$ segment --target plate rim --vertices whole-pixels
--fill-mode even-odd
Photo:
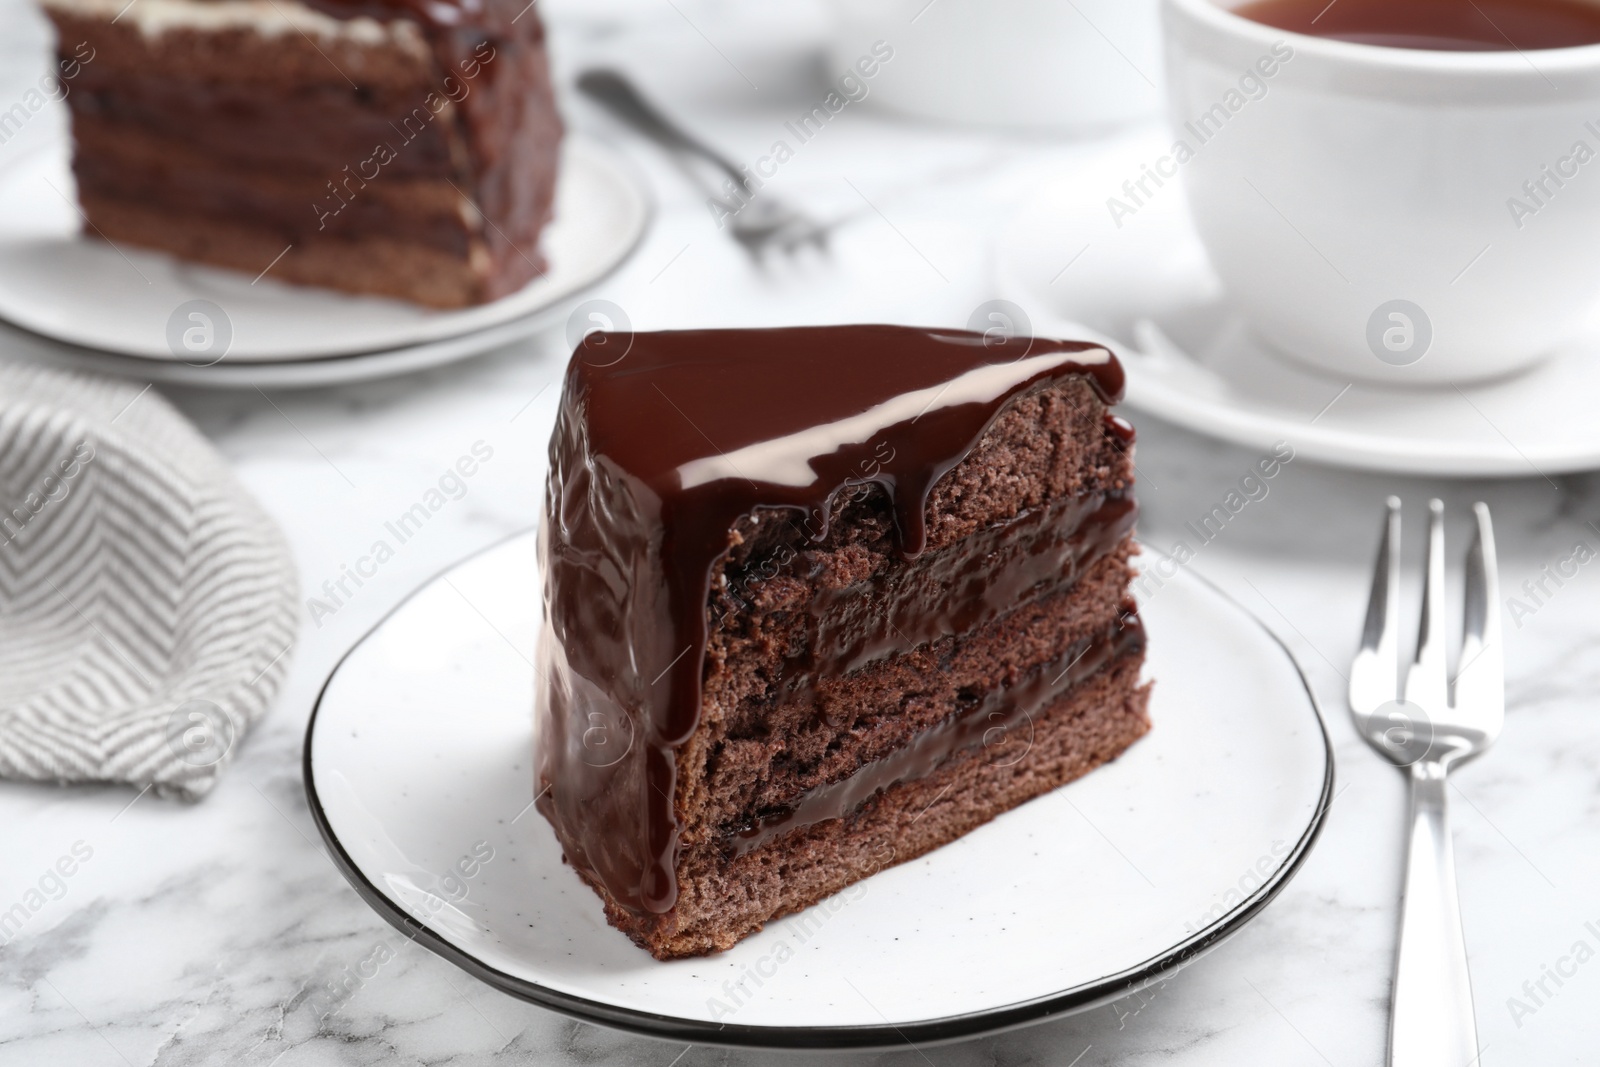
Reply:
[[[365,347],[292,358],[243,357],[198,367],[180,359],[105,348],[63,338],[0,315],[0,327],[39,349],[94,370],[174,384],[220,388],[247,388],[254,384],[282,385],[298,371],[327,368],[328,373],[314,375],[319,386],[384,376],[373,365],[396,360],[405,364],[398,373],[466,359],[487,349],[471,347],[471,339],[492,335],[511,344],[535,331],[555,312],[614,276],[635,255],[656,223],[660,208],[653,187],[633,159],[613,140],[584,131],[567,131],[561,146],[563,162],[570,150],[606,166],[630,192],[638,209],[638,222],[613,259],[592,278],[570,291],[508,318],[463,330],[396,346]],[[52,143],[32,146],[18,157],[0,162],[0,174],[21,168],[36,156],[59,149]],[[207,376],[204,372],[226,366],[226,372]],[[451,350],[465,342],[466,351]],[[397,360],[404,355],[418,356],[411,360]],[[126,364],[126,370],[119,370],[113,364]]]
[[[547,307],[501,325],[439,341],[383,351],[289,361],[221,363],[198,367],[179,361],[165,361],[75,346],[33,332],[0,318],[0,339],[11,343],[4,353],[7,359],[37,363],[75,371],[97,373],[169,386],[222,391],[256,388],[289,389],[330,388],[417,373],[476,358],[494,350],[520,344],[553,326],[569,303],[582,300],[590,285]],[[598,286],[623,265],[638,247],[637,243],[605,274],[592,283]]]
[[[1184,968],[1241,930],[1276,898],[1300,870],[1319,839],[1334,797],[1336,759],[1323,710],[1304,670],[1283,639],[1257,615],[1189,565],[1180,569],[1248,618],[1275,644],[1293,669],[1309,703],[1324,749],[1322,789],[1312,816],[1280,868],[1264,884],[1212,924],[1146,961],[1089,983],[1022,1002],[922,1022],[834,1026],[785,1026],[713,1023],[623,1007],[568,993],[502,971],[454,944],[412,916],[373,884],[345,850],[324,808],[315,783],[313,749],[319,715],[330,687],[351,656],[409,603],[454,570],[517,540],[538,535],[536,526],[508,534],[460,558],[427,577],[375,621],[335,662],[314,700],[302,744],[301,772],[309,812],[334,864],[369,907],[406,937],[500,992],[584,1022],[645,1037],[725,1048],[860,1051],[943,1044],[1013,1030],[1108,1004],[1142,990]],[[1153,559],[1170,559],[1167,554],[1141,541],[1139,549]]]

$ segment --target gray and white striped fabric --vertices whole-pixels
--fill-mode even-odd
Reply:
[[[297,578],[282,533],[238,482],[214,448],[157,393],[134,384],[22,365],[0,365],[0,777],[41,781],[127,783],[194,800],[208,792],[248,727],[268,708],[283,678],[297,631]]]

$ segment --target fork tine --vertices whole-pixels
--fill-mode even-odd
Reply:
[[[1463,641],[1456,681],[1456,707],[1468,712],[1503,716],[1504,692],[1504,673],[1499,596],[1497,557],[1490,513],[1486,504],[1478,502],[1474,509],[1477,521],[1476,533],[1467,557],[1463,617]]]
[[[1436,716],[1450,708],[1444,604],[1445,566],[1443,520],[1444,505],[1440,499],[1430,501],[1429,535],[1426,558],[1422,611],[1415,657],[1406,678],[1404,689],[1406,704],[1415,706],[1426,716]]]
[[[1401,663],[1398,640],[1399,600],[1399,553],[1401,530],[1401,500],[1392,496],[1387,499],[1385,522],[1374,570],[1367,614],[1360,649],[1352,664],[1349,696],[1352,708],[1360,714],[1370,714],[1398,696]]]

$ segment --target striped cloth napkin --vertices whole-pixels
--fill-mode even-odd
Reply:
[[[0,777],[38,781],[125,783],[192,800],[208,792],[251,723],[268,709],[284,676],[297,631],[297,579],[282,533],[238,482],[214,448],[165,400],[148,387],[33,366],[0,364]]]

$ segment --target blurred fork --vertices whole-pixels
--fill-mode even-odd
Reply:
[[[1349,696],[1356,727],[1371,746],[1410,775],[1411,813],[1407,867],[1391,1009],[1388,1062],[1393,1067],[1474,1067],[1479,1055],[1447,812],[1448,771],[1483,753],[1497,738],[1504,720],[1504,676],[1496,557],[1489,509],[1482,503],[1475,504],[1477,531],[1466,560],[1462,642],[1453,692],[1448,670],[1445,628],[1443,503],[1431,501],[1422,614],[1415,657],[1403,676],[1399,639],[1400,500],[1390,497],[1360,649],[1351,667]]]
[[[766,250],[774,247],[791,254],[808,245],[826,253],[831,226],[813,219],[788,203],[758,189],[746,170],[669,118],[644,96],[631,81],[615,69],[599,68],[584,71],[577,79],[577,88],[615,116],[671,153],[682,169],[717,204],[730,215],[729,233],[758,264]],[[722,188],[697,165],[697,161],[725,179]]]

